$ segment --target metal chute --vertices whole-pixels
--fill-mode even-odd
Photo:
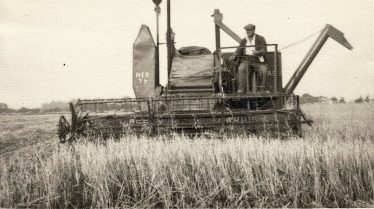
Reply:
[[[284,88],[284,92],[288,94],[291,94],[297,86],[300,81],[310,65],[319,52],[322,47],[329,37],[333,39],[348,49],[351,50],[353,49],[352,45],[350,44],[344,36],[344,33],[335,28],[331,25],[327,24],[321,32],[319,36],[300,64],[299,66]]]

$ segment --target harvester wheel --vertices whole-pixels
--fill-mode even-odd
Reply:
[[[291,129],[292,127],[292,132],[293,134],[298,136],[301,137],[302,137],[302,130],[301,119],[301,115],[298,113],[297,112],[295,119],[293,121],[292,125]]]
[[[69,123],[65,117],[64,116],[60,116],[58,126],[58,136],[60,143],[64,143],[69,140],[72,136],[71,129],[71,127]]]

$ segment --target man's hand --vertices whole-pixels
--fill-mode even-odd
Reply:
[[[235,61],[236,58],[235,55],[233,55],[229,57],[229,61]]]
[[[255,50],[253,50],[253,54],[256,55],[260,55],[261,53],[261,51]]]

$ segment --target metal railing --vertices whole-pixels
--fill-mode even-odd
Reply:
[[[285,100],[290,97],[291,106],[298,107],[298,96],[280,93],[276,94],[267,94],[245,95],[223,95],[205,96],[197,97],[167,96],[159,98],[133,98],[111,99],[78,100],[75,107],[81,112],[99,115],[131,114],[137,113],[142,114],[148,114],[151,112],[158,114],[164,112],[187,111],[210,111],[222,108],[223,103],[230,100],[244,100],[249,101],[258,99]]]
[[[260,44],[256,45],[248,45],[240,48],[253,48],[257,46],[264,46],[269,47],[267,46],[274,47],[273,54],[274,52],[274,57],[272,61],[268,60],[267,63],[272,62],[273,62],[273,69],[272,73],[273,77],[273,91],[274,93],[278,93],[278,80],[277,82],[278,74],[278,52],[279,52],[278,48],[278,44]],[[218,55],[218,59],[221,59],[222,57],[222,50],[229,49],[236,49],[239,47],[237,46],[231,46],[229,47],[221,47],[215,50],[215,54]],[[218,72],[220,77],[223,74],[219,71],[221,71],[221,68],[218,68],[219,72]],[[220,84],[221,86],[221,81]],[[216,57],[215,58],[216,60]],[[221,80],[221,77],[220,78]]]

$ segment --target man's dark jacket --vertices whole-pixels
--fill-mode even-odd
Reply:
[[[255,35],[255,49],[258,51],[260,51],[260,55],[259,53],[258,56],[263,56],[267,51],[266,41],[264,37],[260,35],[256,34]],[[234,53],[234,56],[244,56],[245,54],[245,46],[247,45],[247,41],[246,38],[244,38],[240,41],[240,45],[239,46]]]

